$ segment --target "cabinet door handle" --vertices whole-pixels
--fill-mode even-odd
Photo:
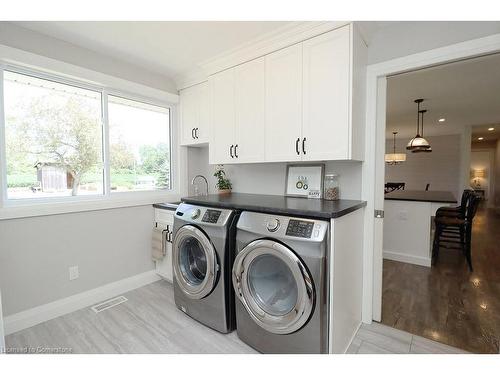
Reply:
[[[302,148],[303,154],[306,154],[305,145],[306,138],[303,138],[302,144]]]
[[[230,148],[230,154],[231,158],[234,158],[233,153],[233,149],[234,145],[231,145]]]
[[[194,130],[195,138],[198,139],[199,138],[198,133],[199,128],[195,128]]]
[[[193,127],[192,130],[192,138],[195,139],[195,137],[194,133],[195,129]]]
[[[299,148],[299,144],[300,138],[297,138],[295,145],[297,155],[300,155]]]
[[[238,157],[237,150],[238,144],[236,144],[234,148],[234,154],[237,159]]]

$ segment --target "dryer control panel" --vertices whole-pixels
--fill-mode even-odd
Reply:
[[[313,232],[314,222],[294,219],[290,219],[287,227],[286,234],[288,236],[298,237],[305,238],[310,238]]]
[[[241,214],[237,224],[237,228],[252,233],[258,234],[264,237],[270,237],[278,239],[289,240],[312,242],[322,242],[327,236],[330,224],[329,221],[286,216],[244,211]]]

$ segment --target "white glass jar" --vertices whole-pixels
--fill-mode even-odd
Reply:
[[[324,194],[323,198],[326,200],[337,200],[340,198],[339,183],[338,175],[336,174],[327,174],[325,175],[324,184]]]

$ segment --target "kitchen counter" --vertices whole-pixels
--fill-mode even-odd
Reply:
[[[395,200],[410,201],[425,202],[448,203],[456,203],[457,201],[453,194],[448,191],[435,191],[413,190],[397,190],[392,192],[385,194],[385,200]]]
[[[206,196],[193,196],[182,198],[182,202],[191,204],[221,208],[244,210],[249,211],[297,216],[312,218],[327,219],[338,218],[366,206],[366,202],[357,200],[345,200],[329,201],[321,199],[313,199],[289,197],[274,195],[246,194],[239,193],[230,193],[232,194],[222,195],[214,194]]]

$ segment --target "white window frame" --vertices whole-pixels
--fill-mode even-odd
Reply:
[[[22,217],[35,216],[143,205],[178,200],[185,185],[182,181],[180,149],[177,140],[178,129],[177,112],[178,95],[166,92],[64,63],[22,51],[21,54],[39,63],[35,68],[28,66],[17,61],[13,62],[2,57],[2,52],[13,52],[10,47],[0,46],[0,194],[0,220]],[[103,175],[104,188],[102,195],[14,199],[7,199],[6,157],[5,146],[5,123],[3,82],[3,74],[5,70],[36,77],[95,91],[101,93],[102,117]],[[110,192],[109,139],[109,125],[107,109],[108,95],[118,96],[123,98],[169,109],[170,157],[170,189],[144,191]],[[56,64],[59,71],[52,70],[48,71],[47,66],[53,69]],[[135,93],[130,92],[130,88],[134,89]],[[66,71],[70,71],[71,75],[67,75]],[[79,73],[77,78],[75,71]]]

